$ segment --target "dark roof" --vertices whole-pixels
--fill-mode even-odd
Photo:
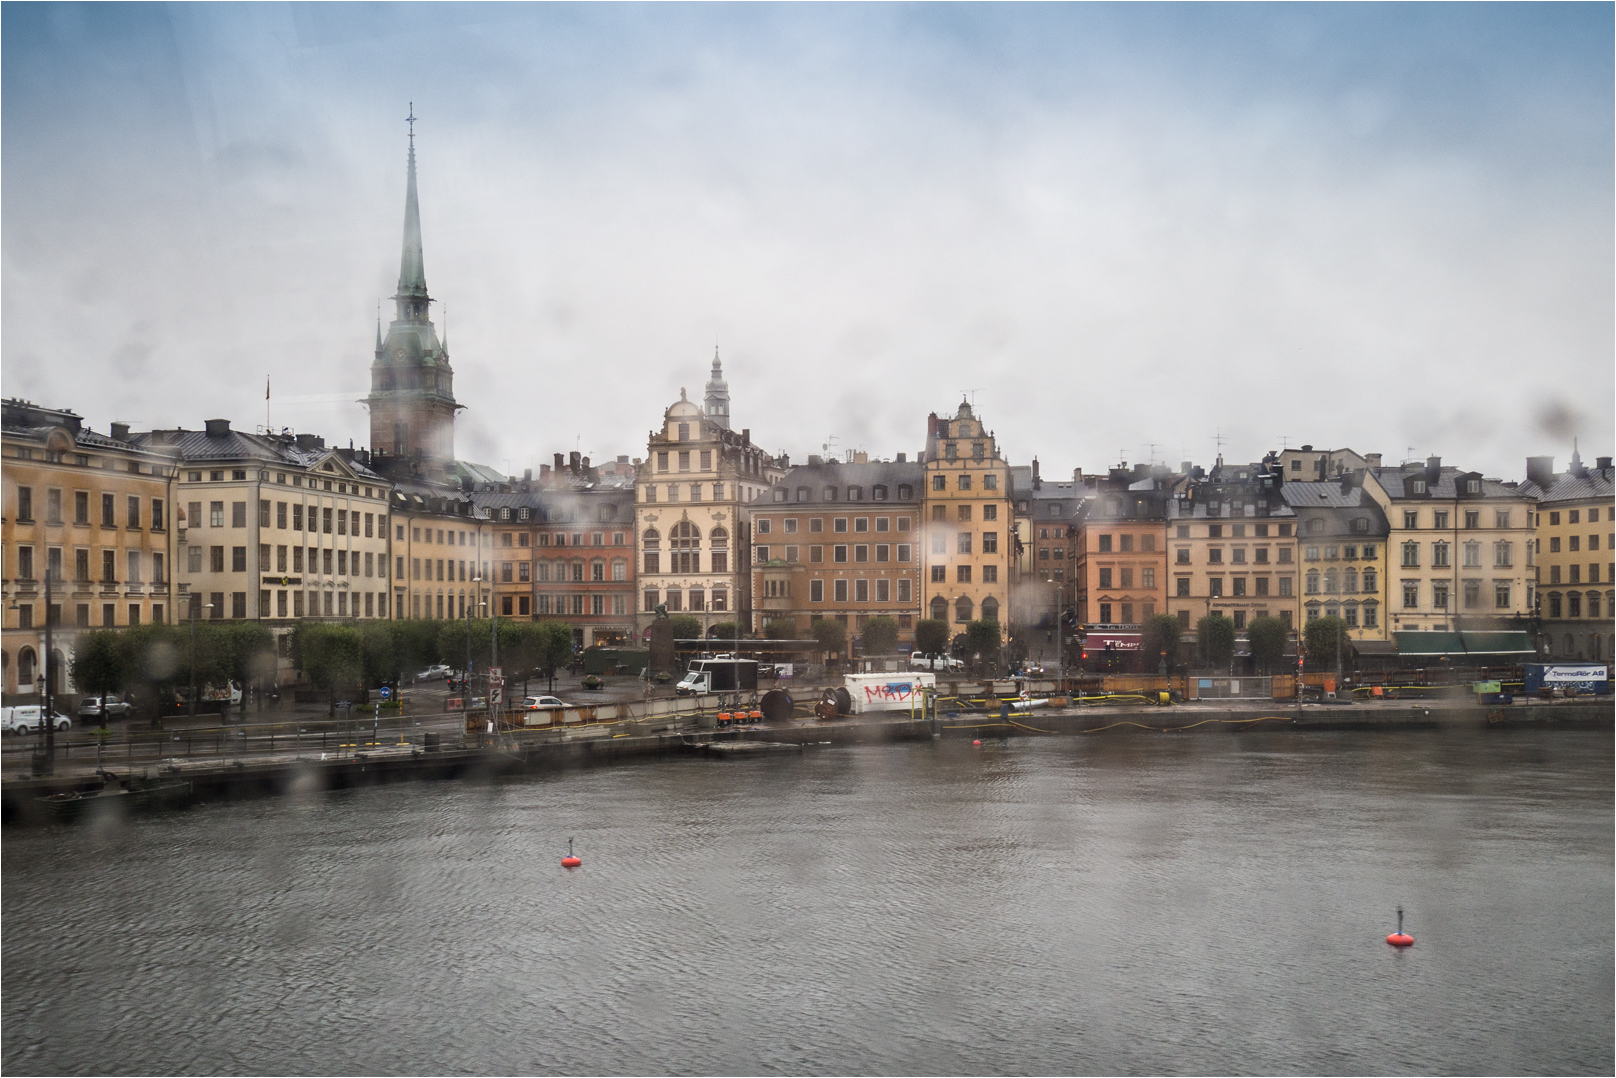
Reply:
[[[1613,498],[1613,481],[1609,470],[1589,469],[1584,474],[1558,473],[1554,475],[1550,486],[1546,489],[1529,480],[1521,484],[1519,489],[1522,494],[1535,498],[1541,503],[1550,503]]]
[[[893,503],[919,506],[925,469],[919,462],[894,462],[877,461],[862,463],[826,463],[793,467],[772,487],[785,492],[783,504],[806,505],[872,505],[873,488],[884,485],[887,489],[886,501],[873,503],[878,506]],[[862,500],[849,503],[846,498],[848,487],[860,487],[863,495]],[[911,498],[906,501],[898,501],[898,488],[901,484],[911,487]],[[809,499],[803,503],[795,500],[797,487],[808,487]],[[825,488],[836,487],[837,495],[835,502],[824,499]],[[766,504],[752,503],[753,510],[768,508]]]
[[[1445,466],[1436,470],[1434,476],[1425,465],[1410,464],[1399,467],[1386,467],[1369,469],[1392,499],[1428,498],[1433,500],[1456,499],[1462,497],[1501,498],[1531,498],[1518,487],[1508,486],[1498,480],[1479,477],[1476,473]],[[1461,495],[1458,486],[1459,478],[1481,478],[1481,490],[1480,495]],[[1420,478],[1430,479],[1427,496],[1416,496],[1406,492],[1407,481]]]

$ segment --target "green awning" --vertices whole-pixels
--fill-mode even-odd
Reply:
[[[1399,631],[1394,633],[1398,653],[1402,656],[1438,656],[1451,655],[1462,656],[1466,654],[1460,632],[1419,632]]]
[[[1536,655],[1528,633],[1513,631],[1480,631],[1440,632],[1394,632],[1398,654],[1405,657]]]
[[[1468,654],[1501,655],[1536,655],[1529,633],[1517,631],[1463,631],[1464,645]]]

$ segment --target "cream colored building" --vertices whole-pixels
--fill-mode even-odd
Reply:
[[[132,436],[151,451],[175,455],[176,599],[180,618],[264,621],[281,636],[304,617],[385,619],[391,616],[391,574],[389,554],[389,483],[356,460],[309,435],[260,435],[231,430],[229,420],[208,420],[204,430],[158,430]]]
[[[130,440],[126,426],[114,423],[111,437],[88,429],[77,414],[9,399],[3,405],[4,487],[0,572],[4,588],[3,686],[6,696],[37,694],[43,682],[43,626],[50,619],[57,656],[55,692],[67,692],[75,630],[169,622],[173,619],[172,576],[173,504],[171,498],[172,461],[166,453],[150,451]],[[47,571],[53,580],[48,605],[45,584]]]
[[[749,430],[731,431],[728,391],[716,356],[703,408],[684,395],[665,411],[662,429],[650,433],[647,458],[636,474],[635,523],[640,599],[635,631],[644,632],[661,604],[672,614],[691,614],[709,624],[750,619],[749,507],[785,473],[787,463],[753,444]]]
[[[1487,629],[1520,624],[1533,610],[1535,598],[1533,497],[1523,490],[1473,472],[1442,466],[1439,456],[1425,461],[1395,467],[1367,468],[1363,488],[1386,515],[1388,527],[1385,593],[1387,629],[1392,633]]]
[[[957,636],[972,619],[1000,621],[1003,639],[1008,639],[1015,535],[1009,466],[1000,455],[995,436],[982,425],[968,402],[962,402],[953,418],[930,415],[923,464],[921,568],[922,610],[927,618],[946,621]]]

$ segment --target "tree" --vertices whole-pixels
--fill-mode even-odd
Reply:
[[[393,634],[394,660],[397,670],[401,677],[408,676],[439,661],[438,642],[439,626],[436,621],[425,619],[406,619],[384,623],[390,626]]]
[[[129,652],[131,667],[130,673],[131,683],[142,687],[137,693],[154,726],[160,724],[163,702],[170,697],[174,686],[188,676],[186,661],[188,642],[185,631],[175,626],[163,624],[148,624],[123,630],[124,642]]]
[[[1164,660],[1166,669],[1169,673],[1178,666],[1182,629],[1182,624],[1177,617],[1166,614],[1157,614],[1146,619],[1142,627],[1142,638],[1141,651],[1145,673],[1157,673]]]
[[[536,651],[538,658],[538,666],[548,681],[550,693],[554,691],[554,677],[557,669],[570,661],[573,651],[573,632],[570,626],[563,622],[548,620],[537,624],[538,636]]]
[[[364,641],[360,630],[351,624],[302,621],[294,628],[293,645],[295,659],[306,677],[317,687],[326,690],[333,705],[337,692],[358,687],[364,675]]]
[[[883,655],[892,653],[896,647],[898,632],[897,621],[891,617],[879,616],[870,619],[866,624],[862,633],[863,652],[868,655]]]
[[[104,696],[123,691],[132,679],[137,664],[123,634],[115,630],[97,630],[79,636],[70,670],[73,681],[88,694]],[[101,725],[105,728],[107,711],[103,706],[101,713]]]
[[[932,655],[944,655],[949,647],[949,627],[945,621],[934,619],[923,619],[915,622],[915,649],[922,653]]]
[[[686,639],[702,639],[702,629],[700,620],[691,615],[680,615],[669,618],[675,640]]]
[[[500,658],[502,667],[509,672],[511,678],[522,677],[525,697],[529,679],[536,672],[541,672],[544,666],[544,635],[538,623],[502,620],[499,633]]]
[[[784,640],[795,639],[796,631],[796,624],[794,619],[786,618],[766,621],[764,628],[764,635],[766,639],[775,640]]]
[[[811,633],[823,652],[840,655],[846,647],[847,638],[846,625],[831,618],[821,618],[814,621],[811,627]]]
[[[967,624],[965,636],[967,641],[967,651],[982,662],[997,668],[1002,639],[1000,625],[996,620],[978,619]]]
[[[707,638],[717,640],[733,640],[739,637],[737,623],[733,621],[725,621],[710,626],[707,632]]]
[[[1338,617],[1325,616],[1307,622],[1304,632],[1307,664],[1320,670],[1333,670],[1336,665],[1338,650],[1344,668],[1350,665],[1351,653],[1351,644],[1344,621]]]
[[[1288,626],[1280,618],[1267,615],[1259,615],[1249,622],[1247,628],[1248,641],[1253,659],[1265,673],[1269,673],[1282,662],[1289,633]]]
[[[1213,614],[1200,618],[1197,623],[1198,645],[1203,665],[1213,668],[1226,668],[1232,660],[1236,639],[1236,633],[1232,620],[1221,614]]]

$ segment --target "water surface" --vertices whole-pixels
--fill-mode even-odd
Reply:
[[[1606,729],[1136,735],[858,746],[754,760],[667,759],[489,783],[424,783],[220,805],[129,823],[7,830],[3,847],[3,1065],[7,1073],[1207,1073],[1611,1073],[1613,1066],[1612,734]],[[1384,945],[1401,903],[1418,944],[1404,953]],[[568,836],[576,836],[584,868],[559,869]]]

